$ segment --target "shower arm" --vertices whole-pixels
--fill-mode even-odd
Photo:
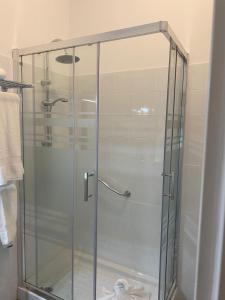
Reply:
[[[128,198],[131,196],[131,192],[127,190],[126,191],[122,193],[123,192],[120,192],[114,188],[109,185],[109,184],[102,180],[103,179],[98,178],[98,181],[103,184],[103,185],[111,191],[118,195],[123,197]]]
[[[43,106],[53,106],[58,102],[68,102],[70,101],[66,98],[62,97],[63,98],[59,98],[55,100],[43,100],[42,103]]]

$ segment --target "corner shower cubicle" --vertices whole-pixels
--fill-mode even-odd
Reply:
[[[30,292],[37,299],[42,296],[47,299],[82,300],[119,299],[122,294],[126,299],[159,300],[170,299],[176,289],[179,224],[179,212],[181,193],[181,176],[183,145],[183,133],[187,63],[187,54],[165,21],[130,28],[28,48],[13,50],[15,78],[34,87],[22,91],[22,122],[23,156],[25,175],[20,190],[19,235],[19,258],[20,264],[19,299],[24,300]]]

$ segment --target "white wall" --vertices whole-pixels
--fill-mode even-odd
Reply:
[[[98,0],[94,1],[90,0],[84,1],[72,1],[72,12],[73,18],[71,18],[71,36],[79,36],[107,31],[148,23],[161,20],[167,20],[174,30],[176,34],[190,54],[191,62],[198,62],[208,61],[209,46],[211,22],[212,0],[193,0],[185,1],[173,0],[169,1],[165,0],[152,1],[146,0],[140,0],[122,1],[118,0],[112,1]]]
[[[70,0],[47,0],[49,1],[41,0],[7,0],[9,1],[0,0],[1,17],[0,20],[1,35],[0,44],[0,65],[6,69],[9,79],[12,78],[11,58],[11,50],[14,48],[25,47],[43,43],[47,43],[56,38],[60,38],[64,39],[69,37],[70,19]]]
[[[215,0],[215,6],[212,47],[211,66],[211,77],[209,97],[207,137],[205,161],[204,180],[201,232],[201,238],[199,264],[197,294],[196,299],[214,300],[215,299],[225,299],[224,279],[225,273],[225,233],[224,229],[225,223],[225,186],[224,182],[225,176],[225,129],[224,124],[225,102],[225,48],[225,38],[223,30],[225,22],[225,2],[222,0]]]
[[[49,42],[56,38],[65,39],[69,37],[70,19],[70,0],[47,0],[49,1],[41,0],[21,0],[13,1],[17,3],[17,9],[14,41],[14,47],[25,47]]]
[[[195,272],[196,268],[199,222],[200,202],[201,194],[202,171],[204,148],[207,107],[208,91],[208,63],[201,63],[199,64],[190,65],[188,74],[189,78],[188,84],[186,110],[185,135],[184,158],[182,188],[181,226],[180,245],[179,275],[178,279],[183,292],[188,300],[194,299]]]
[[[170,24],[190,54],[191,62],[201,62],[208,61],[211,22],[212,4],[212,0],[197,0],[184,1],[173,0],[169,1],[165,0],[161,0],[157,1],[157,6],[154,1],[145,0],[119,1],[121,0],[110,1],[98,0],[94,1],[90,0],[83,1],[61,0],[7,0],[9,1],[0,0],[1,13],[0,24],[1,28],[6,28],[5,32],[1,35],[0,48],[0,54],[10,56],[12,47],[24,47],[48,42],[55,38],[65,38],[78,36],[101,32],[162,20],[168,20]]]

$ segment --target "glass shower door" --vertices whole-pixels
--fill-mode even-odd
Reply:
[[[149,299],[158,300],[158,290],[161,218],[161,211],[162,205],[161,196],[163,180],[162,176],[166,105],[167,81],[169,54],[169,42],[162,36],[150,35],[103,43],[101,45],[100,72],[99,127],[99,177],[102,181],[99,185],[98,214],[98,257],[97,280],[97,299],[101,299],[121,288],[120,298],[125,289],[127,298]],[[130,191],[129,197],[125,192]],[[116,194],[115,190],[121,192]]]
[[[97,138],[97,45],[47,52],[22,57],[22,80],[33,83],[35,89],[23,93],[23,128],[25,179],[24,184],[24,202],[23,231],[24,241],[23,245],[24,257],[24,282],[44,292],[68,300],[77,299],[91,300],[94,292],[95,217],[97,177]]]
[[[74,256],[73,261],[73,277],[74,291],[73,300],[87,300],[94,299],[95,289],[95,278],[96,274],[95,269],[96,259],[96,219],[97,197],[97,180],[98,176],[97,159],[97,144],[98,140],[97,136],[98,126],[97,102],[98,78],[98,46],[94,44],[92,45],[77,47],[75,50],[75,56],[81,60],[75,64],[74,75],[74,95],[75,103],[74,107],[75,127],[75,194],[74,223],[74,241],[73,252]]]
[[[72,77],[73,73],[73,65],[61,65],[55,59],[64,53],[63,51],[54,51],[49,53],[45,52],[22,58],[22,81],[31,76],[34,87],[32,95],[28,90],[23,96],[23,127],[25,176],[24,185],[24,258],[24,281],[44,292],[60,296],[57,285],[64,277],[66,273],[71,272],[72,248],[73,241],[72,234],[73,224],[74,186],[73,179],[74,170],[73,166],[74,154],[73,144],[74,118],[71,109],[73,105]],[[72,299],[72,285],[70,280],[67,299]],[[72,48],[67,51],[71,54]]]

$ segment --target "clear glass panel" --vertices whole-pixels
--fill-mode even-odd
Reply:
[[[163,198],[162,228],[161,247],[160,287],[160,299],[167,299],[175,280],[176,274],[176,259],[177,251],[176,247],[177,217],[180,199],[180,163],[181,159],[180,154],[180,149],[182,141],[182,132],[181,128],[182,120],[182,107],[183,93],[184,71],[184,63],[182,58],[174,47],[171,44],[168,95],[166,133],[165,155],[164,166]]]
[[[89,300],[93,298],[94,286],[94,265],[95,243],[97,168],[97,51],[97,46],[93,45],[74,49],[60,50],[23,57],[22,80],[29,82],[31,77],[35,87],[33,92],[25,89],[23,97],[24,157],[25,174],[24,191],[25,221],[24,225],[25,281],[66,300],[75,299]],[[84,176],[86,172],[89,176],[88,185],[84,183]],[[85,185],[88,190],[89,199],[84,199],[85,195]],[[76,58],[72,64],[72,56]],[[67,63],[67,59],[71,59],[71,63]]]
[[[32,142],[29,146],[30,151],[26,150],[24,154],[25,174],[25,216],[25,250],[29,255],[25,254],[26,281],[48,292],[61,296],[60,287],[64,274],[72,271],[72,244],[74,189],[74,172],[73,163],[74,159],[73,134],[73,117],[71,113],[73,88],[73,64],[61,64],[56,61],[57,57],[65,54],[64,50],[33,55],[33,63],[32,76],[34,85],[33,106],[29,104],[29,98],[32,103],[31,95],[24,94],[24,142],[30,130],[28,120],[33,120]],[[68,289],[65,299],[72,299],[72,285],[71,278],[68,278]],[[28,75],[28,69],[23,65],[22,72],[24,80]],[[68,48],[67,53],[71,55],[73,50]],[[24,63],[28,59],[24,57]],[[26,215],[28,209],[28,217]]]
[[[76,172],[75,179],[75,196],[76,194],[75,212],[74,249],[74,300],[88,300],[93,299],[95,268],[94,269],[95,242],[96,238],[95,233],[95,225],[97,174],[96,164],[97,150],[97,85],[97,47],[95,44],[90,46],[77,47],[75,50],[76,57],[80,59],[75,65],[75,79],[74,83],[75,89],[75,111],[76,129],[75,136],[76,140],[75,159]],[[85,186],[84,178],[85,174],[88,176],[88,181]]]
[[[140,299],[158,299],[159,258],[160,246],[162,191],[163,176],[162,178],[166,109],[167,87],[169,52],[169,43],[162,35],[152,35],[105,43],[101,45],[100,71],[99,160],[99,178],[122,193],[127,190],[131,192],[131,197],[122,197],[113,192],[103,184],[99,182],[98,225],[98,256],[97,279],[97,299],[109,293],[113,293],[113,287],[118,279],[125,279],[132,290],[135,285],[144,289]]]
[[[174,282],[176,271],[174,268],[175,252],[176,230],[177,214],[178,202],[180,202],[180,192],[179,187],[180,183],[179,179],[180,173],[180,165],[179,167],[180,159],[180,153],[181,131],[181,123],[182,107],[183,91],[184,67],[183,60],[177,51],[176,72],[175,99],[174,105],[173,128],[172,146],[171,161],[171,172],[172,176],[171,189],[171,193],[169,209],[168,231],[167,268],[167,276],[166,280],[167,290],[167,294],[168,294]]]

